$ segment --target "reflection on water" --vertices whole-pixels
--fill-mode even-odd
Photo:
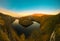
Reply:
[[[13,27],[13,28],[17,33],[19,35],[23,33],[26,35],[24,36],[29,36],[33,30],[34,29],[39,29],[40,25],[39,23],[33,21],[33,24],[28,27],[24,29],[24,26],[20,25],[19,22],[17,23],[16,21],[18,21],[17,19],[15,22],[14,21],[12,25]]]

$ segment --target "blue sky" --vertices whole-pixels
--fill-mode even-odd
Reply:
[[[33,10],[44,11],[53,11],[60,10],[60,0],[0,0],[0,7],[10,10],[16,12],[29,11],[33,11],[31,10],[35,11]]]

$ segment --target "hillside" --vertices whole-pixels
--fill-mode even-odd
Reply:
[[[31,16],[26,16],[21,18],[23,18],[23,20],[27,20],[27,19],[30,19],[28,21],[31,20],[31,21],[35,21],[37,22],[40,23],[40,31],[41,33],[40,33],[40,37],[39,38],[41,39],[39,41],[48,41],[50,39],[50,37],[53,32],[55,30],[56,26],[55,25],[60,24],[60,13],[56,15],[43,15],[43,16],[38,16],[39,14],[37,15],[36,14]],[[36,33],[34,33],[34,31],[33,32],[34,34],[33,35],[35,35],[36,34],[37,35],[36,37],[38,36]],[[36,41],[37,41],[37,38],[36,38]],[[27,19],[24,19],[27,18]],[[24,24],[21,24],[24,25]],[[59,27],[57,26],[57,27]],[[22,22],[21,22],[22,23]],[[27,25],[28,26],[28,25]],[[59,34],[59,33],[58,33]],[[31,38],[32,38],[32,37]],[[35,39],[35,38],[34,38]]]
[[[6,15],[2,13],[0,13],[0,33],[1,37],[0,35],[0,41],[16,41],[14,40],[18,41],[19,40],[17,35],[13,29],[12,30],[11,23],[16,19],[14,17],[7,15]]]
[[[59,36],[60,36],[60,33],[59,32],[60,32],[60,30],[59,30],[60,28],[59,28],[60,27],[59,24],[60,24],[60,14],[57,15],[42,15],[41,17],[40,14],[37,14],[37,15],[36,14],[35,15],[34,14],[29,16],[24,16],[24,17],[21,17],[19,18],[19,25],[21,25],[21,26],[26,27],[22,29],[23,30],[29,31],[27,30],[27,27],[28,27],[34,24],[33,23],[34,21],[40,24],[40,28],[37,29],[35,28],[32,31],[31,33],[29,32],[30,34],[29,37],[26,38],[26,37],[23,31],[21,35],[18,35],[18,33],[16,32],[16,30],[14,30],[14,28],[12,27],[12,24],[16,18],[16,17],[12,17],[13,16],[5,15],[6,14],[0,13],[0,41],[47,41],[53,38],[50,38],[52,33],[53,33],[53,31],[57,31],[55,33],[56,34],[56,39],[57,41],[60,40],[60,37]],[[59,38],[58,40],[57,38]],[[15,24],[16,25],[16,24]],[[15,29],[16,29],[16,28]],[[19,28],[20,29],[20,28]],[[31,28],[32,29],[32,28]],[[20,30],[21,31],[21,30]],[[26,33],[27,33],[27,32]],[[52,40],[51,41],[52,41]]]
[[[41,41],[49,41],[47,40],[51,37],[49,37],[54,30],[55,32],[55,28],[56,30],[56,35],[58,33],[58,35],[57,36],[59,35],[60,36],[60,34],[57,32],[60,32],[56,29],[58,28],[58,25],[56,24],[60,24],[60,13],[56,15],[45,15],[39,18],[40,20],[40,25],[41,23],[40,28],[40,33],[41,31],[40,37]],[[37,18],[34,17],[36,17],[38,16],[33,17],[35,18],[36,20]],[[59,39],[55,40],[58,41],[58,40]],[[60,37],[58,38],[60,39]],[[55,25],[56,25],[56,26],[55,27]],[[41,36],[41,34],[42,34],[42,35]],[[47,36],[46,37],[46,35],[47,35]],[[45,38],[44,39],[44,37],[45,37]],[[57,27],[57,28],[56,28],[56,27]],[[57,38],[57,37],[56,37],[56,38]]]

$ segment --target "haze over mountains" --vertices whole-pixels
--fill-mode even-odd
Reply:
[[[18,17],[19,15],[15,13],[8,10],[0,9],[0,12],[4,14],[9,15],[14,17]]]
[[[19,13],[11,11],[5,9],[1,9],[0,7],[0,12],[5,14],[10,15],[15,17],[19,17],[31,15],[33,14],[37,15],[41,14],[39,15],[45,15],[45,14],[46,13],[37,13],[39,12],[33,13],[29,13],[28,11],[28,14],[24,12],[23,13]],[[55,15],[58,13],[52,14],[54,13],[50,14],[46,14],[46,15]]]

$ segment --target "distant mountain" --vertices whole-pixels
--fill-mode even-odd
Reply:
[[[40,16],[38,17],[46,15],[48,14],[36,13],[35,13],[31,15],[34,16]]]

